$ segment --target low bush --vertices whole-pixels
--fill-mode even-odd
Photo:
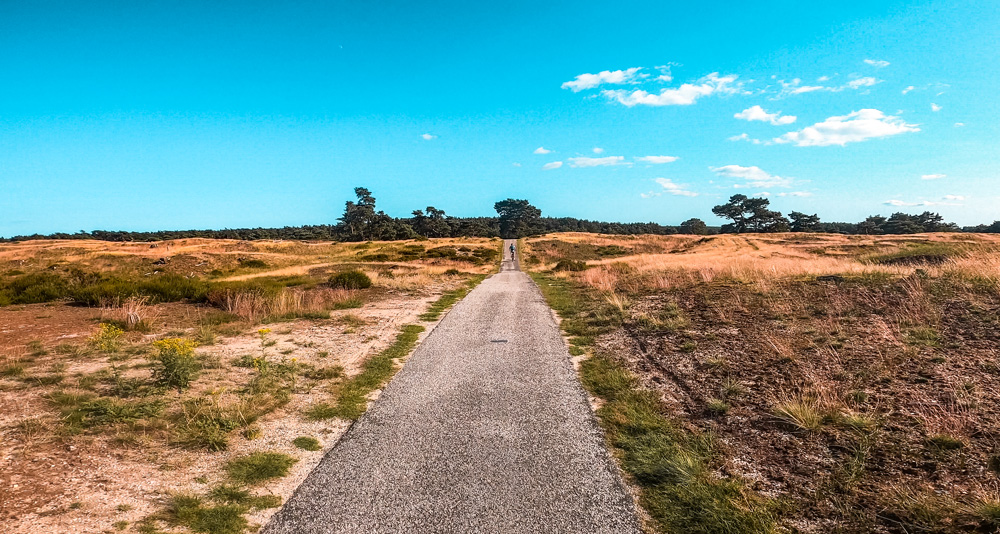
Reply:
[[[267,263],[259,259],[255,259],[241,258],[237,260],[241,268],[257,269],[267,268],[268,267]]]
[[[577,272],[584,271],[588,268],[586,262],[574,260],[562,259],[557,262],[552,271],[566,271]]]
[[[149,277],[136,278],[113,274],[94,273],[73,269],[64,273],[46,271],[26,274],[10,279],[0,281],[0,304],[27,304],[48,302],[67,298],[78,304],[89,306],[98,306],[105,302],[122,301],[131,297],[142,296],[149,298],[151,303],[180,301],[185,299],[204,301],[208,286],[201,280],[170,273],[158,273]]]
[[[114,325],[107,323],[102,323],[99,327],[98,331],[88,339],[88,343],[95,349],[101,352],[109,354],[116,352],[120,349],[123,342],[124,331],[120,328]]]
[[[154,363],[153,370],[153,377],[157,384],[182,391],[190,386],[191,381],[195,379],[200,365],[194,353],[196,343],[190,340],[178,338],[169,338],[153,342],[157,352],[152,358]]]
[[[370,288],[373,285],[371,279],[364,273],[358,270],[350,270],[337,273],[329,278],[330,287],[344,289],[353,290]]]

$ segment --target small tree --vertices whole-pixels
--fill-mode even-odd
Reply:
[[[789,217],[791,220],[791,232],[814,232],[819,230],[820,223],[820,219],[817,214],[809,215],[795,211],[789,212]]]
[[[506,239],[514,239],[533,234],[533,228],[541,217],[541,210],[533,206],[525,199],[508,199],[495,203],[494,207],[500,218],[500,236]]]
[[[691,218],[681,223],[679,227],[679,232],[683,234],[702,235],[708,235],[708,228],[706,223],[700,219],[696,218]]]

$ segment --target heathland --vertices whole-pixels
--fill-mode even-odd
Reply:
[[[884,533],[995,531],[1000,525],[1000,398],[1000,361],[1000,236],[952,233],[871,236],[799,233],[617,236],[562,232],[521,239],[520,258],[556,312],[607,440],[653,531],[718,533],[789,532]],[[465,238],[351,243],[190,239],[150,243],[40,240],[0,245],[0,427],[3,439],[0,521],[8,531],[242,532],[265,521],[360,414],[434,320],[498,265],[500,243],[497,239]]]
[[[147,243],[41,240],[0,246],[0,530],[13,533],[114,531],[239,533],[265,521],[358,416],[423,334],[446,309],[499,264],[500,240],[470,238],[357,243],[244,241],[192,239]]]
[[[996,531],[1000,523],[997,477],[1000,472],[1000,363],[997,358],[1000,320],[1000,239],[988,235],[930,234],[907,236],[852,236],[786,233],[709,236],[603,236],[588,234],[557,234],[523,239],[522,259],[559,315],[573,353],[579,355],[581,380],[593,396],[610,445],[655,529],[664,532],[791,532],[892,533]]]

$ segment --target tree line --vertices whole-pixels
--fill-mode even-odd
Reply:
[[[494,237],[513,238],[557,232],[583,232],[603,234],[685,234],[704,235],[722,233],[768,232],[815,232],[857,234],[902,234],[932,232],[967,232],[1000,233],[1000,220],[991,224],[960,228],[956,224],[944,221],[942,215],[927,211],[916,215],[894,213],[888,217],[874,215],[856,223],[821,221],[818,215],[792,211],[787,216],[770,209],[769,199],[734,195],[725,203],[714,207],[712,213],[731,222],[720,226],[710,226],[699,218],[688,219],[676,227],[654,223],[625,223],[593,221],[568,217],[542,217],[541,210],[522,199],[508,199],[495,203],[496,217],[453,217],[432,206],[412,211],[411,217],[395,218],[376,208],[376,200],[370,190],[360,187],[354,189],[356,199],[345,203],[344,212],[335,224],[274,228],[259,228],[138,232],[100,230],[0,238],[0,242],[40,239],[90,239],[125,242],[141,242],[192,238],[245,239],[358,241],[453,237]]]

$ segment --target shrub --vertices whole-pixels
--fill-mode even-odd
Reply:
[[[200,366],[194,353],[195,342],[180,338],[169,338],[153,342],[158,352],[153,358],[154,362],[153,375],[154,380],[160,385],[176,389],[180,391],[189,387],[191,382],[195,378]]]
[[[332,275],[329,279],[330,286],[335,288],[350,289],[365,289],[371,287],[372,283],[371,279],[364,273],[358,270],[348,270]]]
[[[308,451],[318,451],[322,449],[320,442],[316,438],[304,436],[294,438],[293,444],[300,449]]]
[[[230,478],[237,483],[248,485],[256,485],[272,479],[285,476],[297,460],[285,454],[270,452],[257,452],[246,456],[236,458],[225,463],[225,469]]]
[[[98,332],[91,336],[88,341],[96,350],[106,353],[113,353],[120,349],[124,332],[122,329],[114,325],[106,323],[102,323],[99,328]]]
[[[265,268],[269,266],[263,261],[259,259],[254,259],[240,258],[238,261],[240,267],[245,268]]]
[[[67,296],[68,286],[65,280],[57,274],[49,272],[40,272],[20,276],[9,281],[0,286],[0,302],[5,301],[10,304],[26,304],[48,302]]]
[[[584,271],[588,268],[586,262],[575,260],[563,259],[558,261],[552,271],[570,271],[577,272]]]
[[[70,292],[74,302],[89,306],[97,306],[104,302],[120,301],[135,296],[148,296],[151,303],[162,302],[172,302],[188,299],[196,301],[203,301],[207,293],[207,284],[195,278],[187,278],[178,274],[163,273],[143,279],[127,279],[94,274],[78,273],[77,277],[82,280]]]

